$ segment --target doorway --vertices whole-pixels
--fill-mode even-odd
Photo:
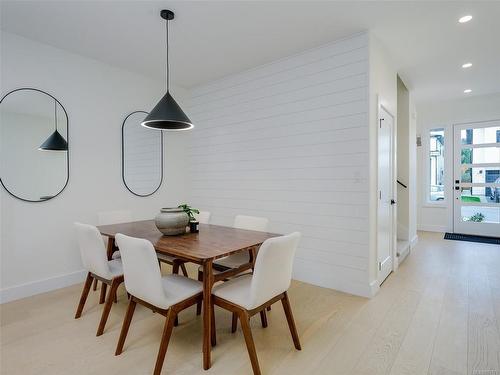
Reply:
[[[500,120],[483,122],[459,124],[454,126],[454,197],[453,212],[454,232],[464,234],[499,237],[500,233]]]
[[[378,280],[380,285],[389,275],[393,269],[394,226],[394,206],[395,202],[394,195],[394,118],[384,107],[380,106],[379,113],[378,146],[378,196],[377,227]]]

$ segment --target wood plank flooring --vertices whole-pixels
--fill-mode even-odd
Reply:
[[[447,375],[500,375],[500,246],[443,240],[440,233],[420,232],[419,243],[395,274],[389,277],[376,297],[370,300],[294,281],[289,294],[303,348],[301,352],[294,350],[281,306],[276,305],[268,315],[269,327],[262,330],[258,317],[251,321],[262,373],[275,375],[310,374],[346,375],[379,374],[401,375],[420,374]],[[126,306],[125,292],[121,286],[119,301],[112,309],[104,336],[94,337],[102,307],[98,302],[99,292],[91,293],[81,319],[73,319],[81,287],[77,285],[48,293],[0,305],[0,373],[12,375],[49,374],[147,374],[152,373],[163,325],[163,318],[142,307],[137,308],[122,356],[115,357],[114,352]],[[202,371],[201,340],[201,320],[192,308],[180,314],[180,325],[174,330],[163,370],[165,374],[252,374],[241,330],[230,334],[231,314],[216,309],[218,344],[213,351],[213,366],[208,372]],[[197,275],[193,266],[189,271],[192,276]]]

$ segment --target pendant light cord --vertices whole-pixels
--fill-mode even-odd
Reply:
[[[54,100],[55,105],[54,109],[55,119],[55,129],[57,132],[57,102],[58,101]]]
[[[167,92],[169,92],[169,80],[170,82],[169,75],[169,21],[167,18],[166,23],[166,84]]]

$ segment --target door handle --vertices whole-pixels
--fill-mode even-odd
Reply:
[[[393,199],[391,199],[390,203],[391,205],[395,205],[396,203],[397,202]]]

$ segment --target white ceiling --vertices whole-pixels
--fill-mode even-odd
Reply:
[[[414,93],[417,100],[422,101],[463,97],[463,89],[472,88],[472,96],[500,92],[500,1],[432,1],[367,2],[347,1],[340,2],[328,1],[275,1],[231,2],[209,1],[198,2],[144,1],[3,1],[1,3],[1,26],[4,30],[152,77],[164,80],[164,24],[159,17],[159,9],[169,8],[175,11],[177,17],[171,24],[171,62],[173,83],[188,88],[266,63],[334,40],[370,28],[386,47],[400,74]],[[473,20],[466,24],[459,24],[456,19],[465,14],[473,15]],[[473,63],[473,67],[465,71],[461,68],[461,64],[469,61]]]

